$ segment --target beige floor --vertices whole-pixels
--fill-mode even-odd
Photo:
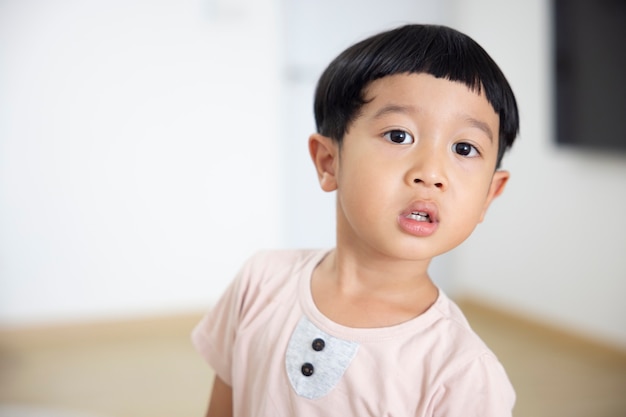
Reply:
[[[204,412],[212,378],[211,370],[194,352],[189,341],[189,332],[199,315],[169,319],[157,319],[150,322],[142,321],[113,325],[100,325],[95,328],[45,330],[2,337],[0,341],[0,404],[12,404],[46,406],[59,410],[73,410],[105,417],[148,417],[201,416]]]
[[[40,417],[62,416],[61,410],[74,410],[76,417],[144,417],[203,416],[211,381],[211,371],[195,353],[190,345],[188,333],[200,316],[190,315],[185,317],[100,325],[91,329],[73,327],[32,331],[0,332],[0,417],[39,417],[34,413],[17,413],[15,405],[49,407],[57,411]],[[518,400],[515,417],[626,417],[626,353],[608,350],[539,328],[470,303],[462,306],[475,329],[499,356],[518,392]]]

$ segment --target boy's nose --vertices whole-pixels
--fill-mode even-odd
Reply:
[[[426,151],[425,149],[417,155],[416,155],[412,162],[411,168],[407,173],[407,182],[411,185],[419,185],[427,187],[433,187],[442,191],[446,189],[447,185],[447,181],[445,173],[444,164],[442,160],[442,156],[433,150]]]

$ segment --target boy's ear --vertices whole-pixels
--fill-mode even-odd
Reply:
[[[332,139],[316,133],[309,136],[309,152],[316,169],[321,188],[327,192],[333,191],[337,189],[337,183],[336,174],[338,155],[338,144]]]
[[[508,171],[499,170],[494,173],[482,213],[481,212],[480,222],[482,222],[491,203],[494,199],[502,194],[509,179],[510,175]]]

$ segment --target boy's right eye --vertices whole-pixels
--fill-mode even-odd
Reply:
[[[387,132],[383,136],[384,138],[393,143],[400,144],[410,144],[414,142],[414,140],[411,134],[405,131],[401,130],[392,130]]]

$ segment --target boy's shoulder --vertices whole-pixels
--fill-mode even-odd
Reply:
[[[456,357],[460,362],[471,361],[481,357],[490,357],[496,360],[496,356],[493,352],[471,326],[465,315],[456,303],[442,292],[437,302],[430,308],[435,310],[438,317],[438,322],[433,327],[436,333],[446,335],[445,351],[451,356]]]
[[[273,303],[292,302],[297,299],[299,284],[301,278],[311,273],[315,266],[327,251],[318,250],[282,249],[280,250],[261,250],[255,253],[245,261],[233,283],[234,297],[232,301],[241,315],[253,317],[259,314],[268,305]]]

